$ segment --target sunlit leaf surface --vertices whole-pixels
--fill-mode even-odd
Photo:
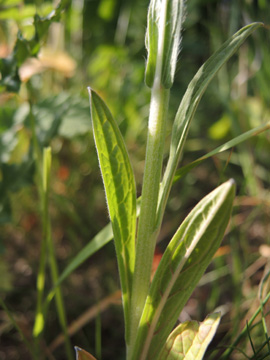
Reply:
[[[119,268],[126,320],[128,320],[129,310],[129,304],[131,296],[132,275],[134,270],[135,252],[136,203],[135,182],[133,172],[125,145],[120,131],[108,108],[102,99],[93,91],[89,89],[90,98],[91,116],[96,147],[106,194],[107,203],[112,225]],[[130,327],[126,326],[127,330]]]
[[[200,323],[196,321],[188,321],[181,324],[172,332],[168,338],[164,347],[160,355],[158,360],[201,360],[209,344],[214,336],[220,320],[220,313],[213,313],[207,317],[204,321]]]
[[[141,320],[137,338],[135,355],[134,359],[138,359],[138,354],[142,354],[140,359],[146,359],[150,353],[154,360],[158,355],[186,302],[190,296],[207,267],[220,244],[222,239],[230,217],[235,191],[235,185],[233,180],[229,180],[217,188],[200,201],[197,205],[190,213],[180,226],[165,251],[154,277],[149,293]]]

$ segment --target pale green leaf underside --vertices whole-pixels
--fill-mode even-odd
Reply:
[[[208,346],[212,340],[215,334],[220,321],[220,313],[213,313],[208,316],[204,321],[200,323],[195,321],[188,321],[181,324],[172,332],[168,338],[164,347],[158,359],[159,360],[202,360],[203,357]]]
[[[104,102],[95,92],[89,89],[90,99],[91,116],[93,127],[94,137],[107,199],[107,203],[113,231],[118,262],[124,306],[125,315],[127,320],[129,316],[129,304],[131,296],[132,277],[134,269],[135,251],[136,202],[135,180],[130,162],[122,136],[118,127],[109,110]]]
[[[179,163],[190,126],[198,105],[209,83],[220,69],[237,50],[240,46],[251,33],[258,28],[264,26],[262,23],[253,23],[241,29],[225,42],[218,51],[213,54],[202,66],[195,75],[188,87],[178,109],[173,125],[169,159],[168,162],[160,189],[158,213],[157,221],[159,226],[161,221],[170,189],[172,184],[175,172]]]
[[[180,226],[167,248],[164,254],[153,279],[141,320],[135,347],[136,349],[134,359],[138,358],[139,354],[143,354],[139,359],[156,359],[169,334],[186,302],[206,269],[219,246],[222,239],[230,217],[235,191],[235,186],[233,181],[229,180],[210,193],[203,199],[199,203],[190,213]]]

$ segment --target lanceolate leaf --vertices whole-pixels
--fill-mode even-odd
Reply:
[[[164,254],[153,279],[141,320],[136,341],[134,359],[157,359],[158,355],[186,302],[190,296],[199,280],[203,274],[220,244],[230,217],[235,191],[234,180],[230,180],[220,186],[200,201],[183,222],[169,244]]]
[[[198,71],[190,83],[178,109],[175,119],[172,131],[172,136],[169,159],[163,179],[160,190],[158,214],[158,225],[161,222],[164,210],[175,172],[177,168],[192,120],[200,100],[206,89],[209,83],[219,70],[228,60],[251,33],[258,28],[264,26],[262,23],[252,23],[237,32],[221,46],[219,50],[212,55],[202,66]]]
[[[132,275],[134,270],[135,246],[136,208],[136,198],[134,177],[127,151],[120,131],[109,110],[101,98],[93,91],[89,88],[91,113],[95,142],[105,189],[108,208],[112,225],[118,262],[123,298],[123,302],[126,322],[129,317],[129,304],[131,295]],[[130,328],[126,325],[126,329]]]
[[[214,313],[210,315],[201,323],[194,321],[188,321],[181,324],[172,332],[168,338],[164,347],[158,359],[159,360],[201,360],[209,344],[214,336],[220,320],[220,313]]]

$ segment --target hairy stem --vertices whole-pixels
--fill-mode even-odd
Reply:
[[[136,247],[136,256],[131,305],[132,313],[130,338],[129,345],[134,342],[137,330],[147,295],[149,287],[153,257],[158,229],[156,229],[156,216],[158,196],[160,180],[162,168],[163,153],[165,134],[165,120],[167,113],[169,95],[169,91],[161,87],[159,82],[156,81],[152,89],[148,130],[148,135],[145,167],[141,203],[141,209],[138,228],[138,233]]]

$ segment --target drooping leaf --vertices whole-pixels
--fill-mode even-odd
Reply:
[[[261,23],[253,23],[242,28],[224,43],[202,66],[195,75],[188,87],[185,94],[182,99],[175,118],[172,131],[172,136],[169,159],[166,168],[160,189],[158,214],[157,219],[158,224],[161,222],[164,211],[173,180],[175,172],[179,163],[190,126],[198,105],[209,83],[220,69],[237,50],[247,37],[254,31],[260,27],[265,26]]]
[[[137,359],[140,354],[140,360],[148,358],[156,359],[159,354],[181,311],[210,262],[212,258],[219,246],[222,239],[230,217],[234,197],[235,189],[234,181],[230,180],[217,188],[200,201],[197,205],[190,213],[180,226],[168,246],[164,254],[153,279],[141,320],[136,341],[134,355],[134,359]]]
[[[213,338],[220,321],[220,313],[213,313],[208,316],[204,321],[200,323],[196,321],[188,321],[181,324],[172,332],[168,338],[164,347],[162,350],[158,360],[202,360],[206,350],[209,344]]]
[[[75,348],[76,354],[76,360],[96,360],[96,358],[86,351],[76,346]]]
[[[136,197],[134,176],[126,148],[120,131],[108,108],[104,102],[93,90],[89,89],[91,114],[94,137],[106,194],[107,201],[114,237],[123,296],[123,301],[126,323],[129,318],[129,308],[131,296],[132,276],[134,270],[135,254],[135,238],[136,216]],[[125,327],[129,330],[129,325]]]

